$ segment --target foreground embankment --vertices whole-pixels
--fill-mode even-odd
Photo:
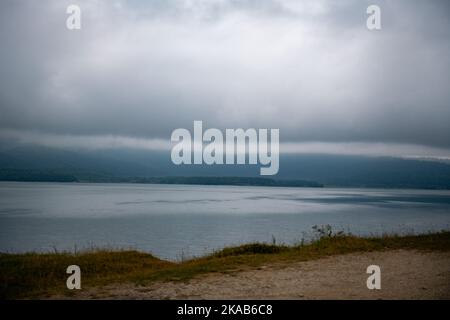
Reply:
[[[33,298],[75,298],[88,299],[95,298],[112,299],[116,298],[141,299],[235,298],[239,299],[254,298],[305,299],[336,298],[384,298],[388,299],[403,298],[435,298],[450,299],[450,231],[432,234],[408,236],[389,236],[374,238],[362,238],[349,235],[328,235],[308,244],[289,246],[266,244],[251,244],[228,248],[207,256],[177,263],[161,260],[149,254],[133,251],[110,251],[102,250],[80,253],[56,253],[0,254],[0,273],[1,297],[8,299]],[[380,265],[382,273],[382,290],[368,290],[366,284],[366,267],[372,264]],[[66,286],[66,268],[70,265],[79,265],[82,273],[82,290],[68,290]]]

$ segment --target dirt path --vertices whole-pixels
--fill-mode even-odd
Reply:
[[[186,282],[160,282],[144,287],[138,287],[131,284],[113,285],[107,287],[80,292],[76,297],[83,299],[240,299],[426,299],[450,299],[450,252],[426,252],[397,250],[382,252],[360,253],[329,257],[313,261],[274,265],[268,265],[257,269],[227,274],[212,274],[199,277]],[[367,276],[366,267],[373,264],[379,265],[381,269],[381,290],[368,290],[366,284]]]

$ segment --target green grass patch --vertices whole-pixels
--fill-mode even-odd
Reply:
[[[41,298],[57,294],[73,294],[66,286],[66,268],[70,265],[77,265],[81,267],[83,289],[115,283],[130,282],[143,285],[155,281],[185,281],[202,274],[217,272],[224,272],[228,273],[272,263],[282,263],[296,261],[305,261],[338,254],[397,249],[433,250],[450,251],[450,232],[444,231],[439,233],[408,236],[388,236],[368,238],[363,238],[350,235],[327,233],[321,234],[319,239],[304,245],[289,246],[272,244],[256,243],[226,248],[210,255],[177,263],[161,260],[149,254],[135,251],[113,251],[101,250],[74,254],[70,253],[54,253],[0,254],[0,299]]]

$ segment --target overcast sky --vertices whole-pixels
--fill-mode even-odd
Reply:
[[[381,154],[450,156],[450,2],[445,0],[417,1],[406,0],[376,1],[349,0],[337,1],[315,0],[178,0],[130,1],[114,0],[68,1],[0,0],[0,134],[2,138],[63,147],[98,147],[109,145],[161,149],[175,128],[192,128],[193,120],[203,120],[206,127],[229,128],[279,128],[281,140],[290,152],[307,151],[372,153],[376,148]],[[66,6],[77,3],[82,9],[82,29],[77,31],[66,30]],[[370,3],[381,6],[382,30],[369,32],[366,27],[366,8]]]

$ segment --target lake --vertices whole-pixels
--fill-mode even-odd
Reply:
[[[0,252],[9,252],[78,250],[93,248],[131,248],[152,253],[161,258],[175,260],[202,255],[226,246],[257,241],[292,244],[312,237],[311,226],[330,224],[337,231],[341,230],[359,235],[380,235],[384,233],[418,233],[450,229],[450,191],[370,189],[255,187],[223,186],[116,184],[50,183],[0,182]]]

